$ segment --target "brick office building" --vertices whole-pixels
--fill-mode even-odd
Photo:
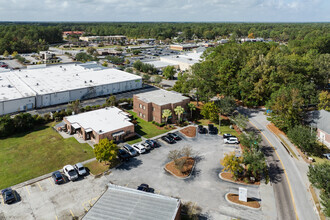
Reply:
[[[147,92],[138,94],[133,96],[133,109],[136,114],[141,118],[147,121],[154,121],[158,123],[164,122],[164,119],[162,117],[163,110],[168,109],[172,110],[172,117],[168,120],[173,123],[177,120],[177,116],[175,114],[174,109],[178,106],[180,106],[187,110],[187,105],[190,101],[190,99],[180,94],[181,93],[172,92],[160,89],[161,90],[151,91]]]

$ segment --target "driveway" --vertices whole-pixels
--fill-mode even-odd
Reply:
[[[217,177],[221,170],[220,159],[224,158],[224,153],[228,153],[238,149],[236,145],[224,145],[222,137],[215,135],[198,135],[194,138],[185,138],[177,143],[172,145],[167,144],[161,140],[157,140],[163,145],[153,150],[149,153],[134,158],[129,162],[124,164],[112,170],[111,174],[107,178],[114,184],[135,188],[142,183],[146,183],[158,193],[169,196],[178,197],[184,202],[190,201],[202,208],[202,213],[209,219],[231,219],[232,217],[243,219],[274,219],[266,213],[260,210],[254,210],[230,204],[224,199],[227,192],[238,193],[238,189],[241,185],[226,182]],[[190,146],[197,157],[197,163],[194,171],[191,177],[185,180],[178,179],[170,175],[162,169],[168,161],[167,156],[170,150],[176,149],[180,149],[185,146]],[[245,186],[248,190],[248,197],[260,198],[259,187],[255,186]],[[268,186],[270,190],[272,191],[272,187]]]

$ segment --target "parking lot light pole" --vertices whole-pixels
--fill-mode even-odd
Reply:
[[[221,129],[220,131],[221,127],[221,113],[219,113],[219,134],[221,134]]]

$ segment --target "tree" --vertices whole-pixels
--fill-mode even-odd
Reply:
[[[162,79],[161,77],[157,75],[158,76],[153,77],[155,78],[153,79],[156,84],[157,84],[161,83]]]
[[[330,93],[327,91],[322,91],[319,95],[319,101],[318,108],[319,110],[323,109],[327,111],[330,111]]]
[[[15,50],[12,54],[12,58],[13,56],[15,58],[18,54],[17,50],[16,52]]]
[[[253,34],[252,32],[248,34],[248,38],[252,39],[256,38],[254,36],[254,32]]]
[[[141,51],[139,50],[134,50],[132,51],[133,55],[137,55],[141,53]]]
[[[221,164],[224,168],[223,167],[223,171],[227,171],[231,173],[233,175],[234,179],[237,179],[242,173],[244,169],[243,168],[241,164],[242,164],[242,157],[236,157],[235,152],[233,152],[229,154],[225,154],[225,157],[221,160]]]
[[[203,107],[202,106],[201,115],[203,115],[205,119],[208,119],[212,121],[216,121],[217,120],[219,116],[218,114],[219,112],[217,106],[213,103],[215,102],[207,102],[209,103],[205,103]]]
[[[133,69],[130,67],[126,68],[125,71],[129,73],[133,73]]]
[[[116,101],[116,96],[112,95],[106,100],[106,105],[109,106],[116,106],[116,105],[117,99]]]
[[[164,109],[162,114],[162,118],[165,118],[165,122],[167,125],[168,119],[168,118],[172,116],[172,111],[169,109]]]
[[[330,163],[324,162],[326,163],[311,165],[309,167],[308,176],[309,180],[312,184],[312,185],[321,190],[321,196],[320,194],[321,200],[321,204],[323,205],[324,209],[324,214],[329,217],[330,217],[330,170]]]
[[[174,77],[175,73],[176,72],[174,67],[172,66],[166,66],[163,70],[163,76],[167,79],[172,79]]]
[[[82,107],[80,102],[81,101],[77,100],[75,101],[74,101],[68,104],[67,109],[75,113],[76,114],[78,114],[80,112]]]
[[[183,107],[181,106],[177,106],[174,110],[175,113],[178,117],[178,122],[182,121],[181,120],[181,116],[185,111]]]
[[[289,129],[287,133],[287,135],[292,142],[299,148],[303,151],[308,153],[309,154],[313,154],[317,156],[321,156],[323,152],[323,148],[317,141],[317,137],[316,132],[309,127],[308,127],[301,125],[297,125],[294,127]]]
[[[240,143],[244,146],[252,150],[253,149],[259,150],[259,144],[261,143],[262,139],[260,135],[252,131],[251,132],[243,133],[240,136]]]
[[[108,67],[108,63],[106,62],[107,61],[103,62],[102,66],[107,67]]]
[[[9,53],[6,49],[3,54],[4,57],[8,57],[9,55]]]
[[[88,54],[93,55],[96,51],[97,50],[93,47],[88,47],[87,49],[87,53],[90,53]]]
[[[143,74],[142,78],[144,82],[145,81],[149,81],[151,77],[151,76],[147,74]]]
[[[229,115],[233,113],[236,108],[236,103],[235,99],[231,96],[227,96],[225,97],[220,99],[215,102],[216,106],[218,107],[221,114],[225,115]]]
[[[237,115],[232,118],[232,119],[237,126],[243,130],[245,130],[246,126],[247,126],[248,118],[248,117],[242,114],[237,114]]]
[[[116,144],[115,144],[113,140],[109,141],[106,137],[105,139],[101,139],[98,144],[94,145],[94,153],[96,157],[96,159],[100,162],[104,161],[105,162],[110,162],[116,159],[118,152],[118,148]]]
[[[193,111],[197,110],[196,109],[196,106],[192,103],[188,103],[187,105],[189,110],[190,110],[191,116],[192,119],[192,115]]]
[[[252,149],[250,150],[245,150],[243,154],[243,162],[245,166],[246,170],[246,175],[247,173],[248,177],[253,177],[257,180],[259,180],[261,179],[261,175],[263,174],[267,175],[268,171],[267,165],[265,161],[265,157],[263,153],[260,151],[256,149]]]

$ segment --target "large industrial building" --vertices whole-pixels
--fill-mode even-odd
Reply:
[[[31,109],[35,108],[39,108],[61,104],[76,100],[82,100],[137,89],[142,88],[142,77],[115,69],[104,68],[94,63],[87,63],[85,64],[75,64],[59,65],[48,67],[44,66],[22,70],[6,72],[0,74],[0,115],[12,113]]]

